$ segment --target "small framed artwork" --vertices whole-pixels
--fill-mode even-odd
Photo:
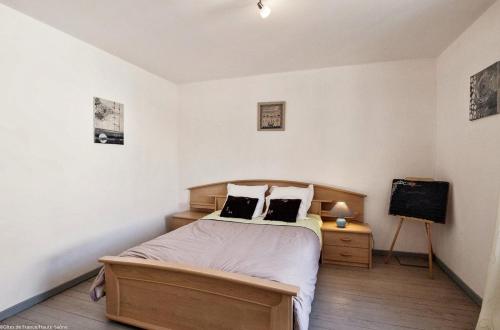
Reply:
[[[285,114],[286,102],[282,101],[280,102],[266,102],[258,103],[258,131],[285,131]]]
[[[112,101],[97,97],[94,97],[94,105],[93,109],[94,113],[94,143],[103,144],[113,144],[124,145],[124,105],[118,102]]]
[[[500,61],[470,77],[470,102],[469,117],[470,121],[497,114],[499,113],[500,95]]]

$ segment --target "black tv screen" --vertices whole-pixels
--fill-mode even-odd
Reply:
[[[393,179],[389,213],[392,215],[403,216],[429,220],[439,223],[445,223],[449,186],[449,182],[435,181],[416,181],[401,179]]]

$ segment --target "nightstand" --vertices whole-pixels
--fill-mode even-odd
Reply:
[[[171,231],[188,224],[197,220],[207,215],[210,212],[192,211],[186,211],[184,212],[173,214],[168,223],[168,231]]]
[[[322,227],[323,242],[322,255],[322,263],[329,264],[336,264],[371,268],[372,264],[372,232],[370,226],[364,223],[353,222],[349,222],[345,228],[338,228],[333,220],[329,222],[325,221]]]

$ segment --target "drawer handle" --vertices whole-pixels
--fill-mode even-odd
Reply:
[[[340,253],[341,256],[346,257],[352,257],[352,254],[344,253]]]
[[[348,242],[352,241],[352,239],[350,238],[340,238],[341,241]]]

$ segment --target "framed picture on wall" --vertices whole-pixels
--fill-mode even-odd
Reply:
[[[500,95],[500,61],[488,67],[470,78],[470,100],[469,119],[471,121],[497,114],[499,113]]]
[[[94,105],[93,109],[94,115],[94,143],[101,144],[111,144],[124,145],[124,105],[118,102],[112,101],[97,97],[94,97]]]
[[[285,131],[285,114],[286,102],[281,101],[279,102],[264,102],[258,103],[258,131]]]

